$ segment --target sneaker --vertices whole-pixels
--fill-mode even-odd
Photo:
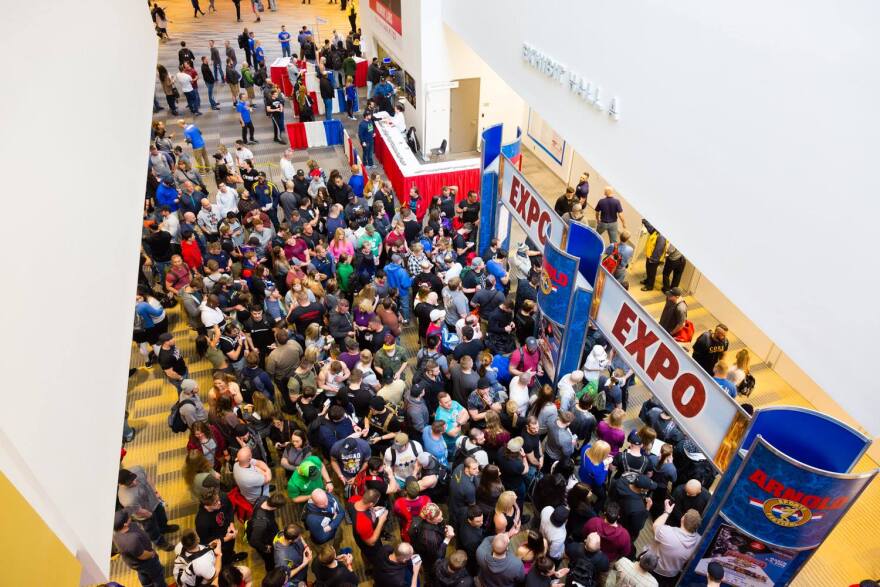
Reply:
[[[253,140],[248,144],[259,144],[259,141],[254,139],[255,140]]]
[[[199,112],[196,112],[192,115],[195,116],[202,116],[203,113]]]
[[[652,288],[647,286],[643,286],[641,289],[641,291],[651,291],[654,289]]]
[[[167,552],[173,551],[175,548],[175,546],[167,542],[162,542],[164,543],[156,544],[156,546],[161,550]]]
[[[248,558],[248,554],[244,552],[237,552],[231,557],[232,563],[244,561]]]
[[[180,527],[176,524],[170,524],[160,531],[164,534],[172,533],[178,531]]]

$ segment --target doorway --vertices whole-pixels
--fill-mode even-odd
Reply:
[[[455,80],[459,86],[450,91],[450,123],[448,153],[454,153],[469,152],[476,151],[480,98],[480,78],[475,78]]]

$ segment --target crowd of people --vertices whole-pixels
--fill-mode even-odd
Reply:
[[[113,545],[146,587],[167,584],[160,551],[173,552],[173,580],[180,586],[257,584],[247,558],[264,568],[263,587],[296,585],[345,586],[371,579],[378,586],[629,586],[674,585],[700,539],[698,531],[716,471],[660,404],[648,399],[641,407],[636,425],[623,426],[635,375],[598,331],[589,330],[582,368],[552,380],[553,364],[540,332],[536,295],[541,282],[540,253],[526,242],[507,252],[497,240],[478,244],[479,196],[447,185],[439,194],[397,194],[380,175],[355,168],[325,171],[315,160],[297,170],[290,149],[279,158],[282,180],[277,186],[257,168],[251,151],[253,86],[266,86],[264,100],[280,140],[285,99],[265,76],[265,54],[253,31],[244,30],[237,45],[246,55],[239,72],[236,51],[227,40],[223,57],[212,40],[197,72],[195,54],[181,41],[178,75],[158,69],[172,115],[176,115],[176,86],[181,85],[192,115],[200,113],[198,78],[205,82],[214,108],[213,83],[228,83],[243,131],[232,152],[220,144],[209,158],[205,139],[193,121],[178,121],[187,146],[177,144],[161,120],[153,123],[133,338],[147,368],[158,367],[179,398],[169,409],[168,424],[187,449],[182,474],[198,506],[193,528],[170,526],[164,501],[143,466],[122,464]],[[360,54],[356,31],[317,50],[305,26],[299,35],[300,57],[315,63],[322,86],[351,82],[350,56]],[[597,228],[610,239],[603,263],[621,281],[634,254],[620,204],[610,187],[595,207]],[[730,369],[724,362],[727,329],[721,325],[696,340],[693,355],[702,367],[736,389],[750,378],[747,353]],[[396,114],[393,88],[374,59],[360,136],[368,164],[371,113],[376,107]],[[675,269],[663,271],[667,305],[660,323],[673,335],[688,322]],[[588,208],[588,173],[554,207],[567,220],[581,220]],[[197,360],[211,364],[211,388],[202,390],[189,368]],[[183,353],[172,330],[195,336],[195,354]],[[291,37],[283,28],[278,38],[285,55],[290,54]],[[712,563],[708,585],[718,584],[724,569]],[[358,552],[340,546],[348,527]],[[426,213],[417,214],[420,198],[431,199]]]

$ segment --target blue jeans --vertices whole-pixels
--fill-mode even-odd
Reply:
[[[331,99],[323,99],[325,110],[325,120],[331,120],[332,116],[333,100]]]
[[[288,43],[282,43],[282,56],[285,57],[291,57],[291,53],[290,44]]]
[[[373,154],[374,144],[373,142],[368,142],[363,148],[363,153],[364,165],[371,167],[374,166]]]
[[[367,83],[367,99],[370,99],[372,96],[373,83],[372,82],[368,80]]]
[[[191,113],[194,113],[198,111],[198,96],[197,92],[195,90],[188,92],[183,92],[187,102],[187,106]]]
[[[213,69],[213,73],[215,80],[219,80],[226,84],[225,73],[223,67],[220,62],[214,62],[212,65]]]
[[[199,91],[195,88],[193,92],[194,94],[194,99],[196,106],[196,107],[197,112],[200,108],[201,104],[201,100]]]
[[[167,541],[161,533],[168,525],[167,514],[163,505],[160,503],[153,512],[153,516],[146,520],[140,522],[145,531],[148,535],[153,543],[159,545],[165,544]]]
[[[166,587],[164,572],[164,568],[158,556],[150,559],[139,561],[134,569],[137,574],[142,587]]]
[[[610,243],[615,243],[619,241],[618,225],[617,222],[606,223],[600,222],[597,225],[597,233],[601,235],[602,233],[607,231],[609,235],[609,239]]]
[[[409,292],[404,292],[399,292],[400,310],[403,319],[408,321],[410,318],[410,303]]]
[[[215,101],[213,93],[214,88],[214,84],[208,83],[206,82],[209,100],[212,108],[218,107],[218,103]]]
[[[174,385],[177,390],[178,394],[179,395],[181,391],[181,385],[183,380],[188,378],[189,376],[188,369],[183,375],[182,379],[178,380],[173,380],[169,378],[169,381]]]

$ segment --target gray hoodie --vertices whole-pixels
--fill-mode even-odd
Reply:
[[[429,411],[422,397],[417,399],[412,397],[407,392],[406,399],[406,415],[409,422],[413,429],[420,431],[430,425]]]
[[[477,549],[476,558],[480,569],[478,577],[482,587],[512,587],[516,584],[524,581],[525,575],[524,568],[521,560],[516,558],[509,546],[505,557],[500,559],[493,556],[492,545],[493,536],[487,536]]]

